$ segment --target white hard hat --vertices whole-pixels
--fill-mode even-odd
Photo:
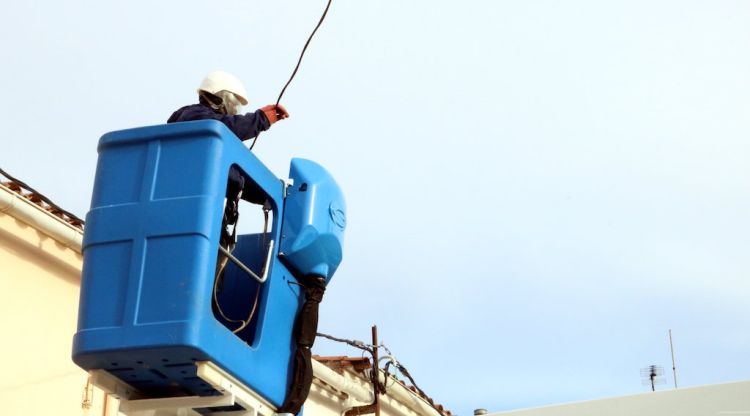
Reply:
[[[216,94],[221,91],[227,91],[232,93],[238,97],[243,106],[248,104],[247,93],[244,86],[240,80],[234,76],[224,71],[215,71],[208,74],[204,79],[198,89],[198,93],[204,91],[212,94]]]

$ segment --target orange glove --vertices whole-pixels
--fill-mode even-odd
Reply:
[[[261,108],[265,115],[269,119],[270,124],[274,124],[276,122],[281,119],[285,119],[289,117],[289,114],[285,108],[281,105],[268,105]]]

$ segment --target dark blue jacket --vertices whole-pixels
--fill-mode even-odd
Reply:
[[[242,115],[228,115],[215,112],[213,109],[202,104],[193,104],[181,108],[174,112],[166,123],[212,119],[217,120],[223,123],[243,141],[256,137],[261,131],[265,131],[270,127],[270,123],[264,113],[260,110]]]

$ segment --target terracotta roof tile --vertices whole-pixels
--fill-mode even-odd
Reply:
[[[0,182],[1,184],[18,195],[36,205],[54,216],[59,218],[65,222],[83,231],[84,222],[79,219],[66,214],[63,209],[57,206],[49,204],[44,201],[45,198],[40,194],[28,191],[13,181],[8,180]]]
[[[361,372],[372,367],[369,359],[364,357],[329,356],[322,356],[314,355],[312,358],[324,364],[328,367],[342,374],[345,368],[353,368],[356,372]]]

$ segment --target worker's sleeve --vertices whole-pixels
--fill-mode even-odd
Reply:
[[[217,120],[221,121],[243,141],[256,137],[261,131],[265,131],[270,127],[270,123],[263,111],[259,109],[252,113],[248,113],[243,115],[234,115],[214,114]]]
[[[212,119],[219,121],[226,125],[237,137],[244,141],[256,137],[261,131],[265,131],[270,127],[270,123],[263,111],[259,109],[252,113],[248,113],[243,115],[227,115],[217,113],[202,105],[190,105],[182,108],[178,110],[169,118],[168,123]]]

